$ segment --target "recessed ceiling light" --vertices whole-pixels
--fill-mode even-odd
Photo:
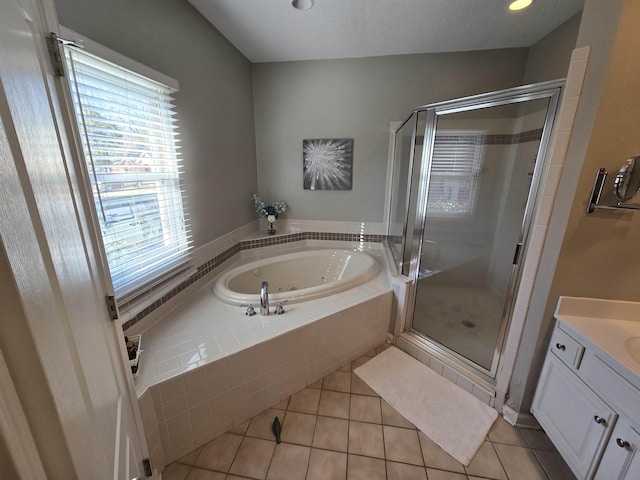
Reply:
[[[533,2],[533,0],[514,0],[509,3],[508,8],[508,9],[512,11],[516,11],[524,9],[530,6]]]
[[[314,6],[314,0],[293,0],[292,3],[293,7],[300,10],[308,10]]]

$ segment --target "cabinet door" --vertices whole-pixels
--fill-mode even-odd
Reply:
[[[586,386],[581,380],[553,355],[549,354],[545,361],[532,406],[532,412],[578,479],[587,479],[591,477],[605,446],[609,432],[617,417],[610,407]]]
[[[595,480],[635,480],[640,479],[640,434],[625,421],[619,420],[613,432],[605,450],[602,460],[596,472]]]

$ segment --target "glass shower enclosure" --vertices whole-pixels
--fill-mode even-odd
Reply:
[[[502,345],[509,323],[520,278],[520,259],[526,248],[531,219],[536,205],[538,187],[546,166],[545,157],[564,81],[553,81],[418,107],[395,132],[392,185],[388,234],[390,246],[400,273],[411,280],[409,309],[404,329],[425,345],[471,368],[489,379],[495,378]]]

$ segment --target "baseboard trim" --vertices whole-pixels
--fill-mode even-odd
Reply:
[[[528,412],[517,412],[512,408],[507,405],[504,405],[502,411],[503,418],[510,424],[522,428],[530,429],[539,430],[541,429],[540,425],[532,414]]]

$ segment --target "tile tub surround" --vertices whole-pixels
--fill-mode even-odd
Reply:
[[[391,313],[392,295],[384,251],[381,245],[373,245],[368,253],[372,253],[381,267],[377,276],[368,282],[353,289],[320,299],[287,305],[285,315],[246,317],[243,308],[224,304],[213,296],[212,289],[214,279],[202,287],[185,302],[143,334],[145,346],[139,373],[135,381],[152,462],[155,466],[162,466],[201,446],[265,409],[270,407],[383,342],[388,334]]]
[[[329,232],[323,231],[305,231],[303,232],[287,233],[266,236],[261,232],[255,232],[242,240],[235,242],[231,240],[232,244],[213,257],[202,261],[193,273],[187,273],[188,277],[162,294],[159,298],[138,308],[136,305],[125,304],[119,307],[121,317],[125,318],[122,328],[126,331],[174,298],[183,291],[201,280],[209,277],[212,272],[222,266],[242,252],[276,246],[283,246],[288,244],[312,241],[350,243],[362,247],[371,242],[381,243],[387,240],[384,234],[357,233]],[[231,237],[212,242],[216,244],[226,244],[237,235],[231,235]]]

